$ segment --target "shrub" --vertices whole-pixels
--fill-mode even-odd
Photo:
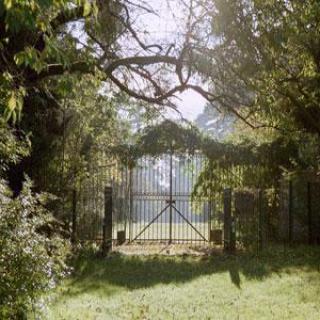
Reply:
[[[31,191],[31,182],[27,180],[19,197],[12,199],[9,191],[4,181],[0,181],[0,319],[21,319],[25,318],[27,313],[32,311],[37,315],[45,305],[41,298],[46,291],[54,287],[57,281],[66,273],[67,269],[64,262],[68,249],[68,243],[60,237],[57,233],[52,231],[52,228],[55,224],[55,220],[45,207],[45,202],[48,196],[44,194],[33,194]]]

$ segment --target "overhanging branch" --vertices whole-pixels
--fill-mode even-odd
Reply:
[[[114,70],[121,66],[125,66],[136,65],[144,66],[149,65],[161,63],[176,65],[180,64],[179,59],[171,56],[152,55],[154,56],[138,56],[125,58],[116,60],[112,62],[105,68],[104,67],[104,72],[107,74],[111,74]]]
[[[48,77],[60,75],[64,74],[65,72],[74,73],[78,72],[85,73],[93,73],[94,71],[94,67],[93,65],[83,61],[79,61],[74,63],[67,67],[62,64],[49,64],[47,68],[38,74],[34,72],[27,78],[31,82],[38,82]]]

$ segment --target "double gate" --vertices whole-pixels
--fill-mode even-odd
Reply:
[[[99,168],[91,173],[88,178],[81,183],[77,193],[75,189],[72,213],[72,224],[73,236],[79,240],[108,241],[112,240],[118,243],[127,242],[161,242],[178,243],[208,241],[224,245],[225,249],[232,250],[236,243],[244,247],[260,246],[265,241],[268,228],[268,210],[262,191],[252,190],[241,191],[228,189],[204,196],[195,195],[196,184],[202,188],[201,194],[205,194],[205,184],[200,183],[204,173],[204,167],[208,161],[202,154],[165,154],[158,157],[144,156],[138,160],[135,167],[131,169],[114,163],[109,166]],[[210,189],[210,184],[206,186]]]
[[[209,241],[212,218],[218,214],[216,202],[208,197],[193,197],[194,187],[205,163],[206,159],[200,154],[189,155],[185,154],[165,154],[157,158],[146,156],[139,159],[136,166],[132,170],[125,169],[119,178],[113,180],[114,200],[113,219],[113,236],[114,240],[121,238],[130,242],[153,241],[165,241],[171,243]]]

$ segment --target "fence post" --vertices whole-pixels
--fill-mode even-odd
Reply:
[[[223,196],[224,208],[224,251],[230,253],[234,251],[235,249],[235,232],[234,228],[236,223],[232,220],[231,209],[232,192],[230,188],[224,190]]]
[[[308,220],[308,239],[309,245],[313,244],[313,234],[312,217],[312,202],[311,204],[312,198],[311,188],[311,184],[308,180],[307,185],[307,202]]]
[[[263,193],[261,189],[259,189],[258,192],[258,251],[259,251],[263,248],[264,242],[263,244],[264,226],[265,228],[264,223],[265,222],[263,212],[263,202],[264,198],[263,197]]]
[[[172,242],[172,235],[173,229],[172,231],[173,213],[173,147],[171,147],[170,158],[170,167],[169,184],[170,191],[169,189],[170,194],[169,201],[170,204],[169,209],[169,244],[173,243]]]
[[[72,227],[71,240],[72,244],[75,244],[77,239],[77,193],[76,189],[73,189],[72,194]]]
[[[212,199],[211,194],[209,199],[208,206],[208,239],[210,243],[212,240],[210,234],[211,236],[211,232],[212,226],[211,227],[212,214]]]
[[[289,244],[292,244],[293,238],[293,218],[292,214],[293,196],[293,189],[292,182],[293,181],[289,180],[289,197],[288,214],[288,236]]]
[[[133,189],[133,168],[130,167],[129,170],[129,242],[131,242],[133,237]]]
[[[112,247],[112,210],[112,187],[110,187],[106,186],[104,192],[104,216],[103,233],[103,237],[102,250],[103,254],[107,254],[111,251]]]

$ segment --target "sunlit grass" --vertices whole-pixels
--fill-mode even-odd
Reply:
[[[252,255],[230,256],[219,255],[212,257],[169,257],[165,256],[129,257],[117,255],[101,260],[93,258],[80,260],[76,263],[74,276],[63,283],[55,293],[49,312],[49,319],[320,319],[320,253],[318,249],[303,248],[298,250],[274,250],[265,254],[258,258]]]

